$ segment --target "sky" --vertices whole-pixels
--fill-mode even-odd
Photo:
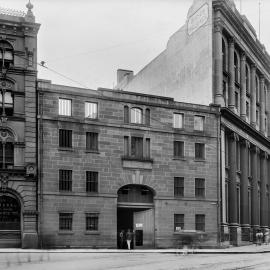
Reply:
[[[44,61],[49,70],[42,67],[38,67],[38,78],[50,80],[54,83],[94,89],[100,87],[113,88],[116,84],[116,70],[120,68],[132,70],[136,73],[166,48],[166,44],[170,36],[180,28],[185,22],[188,10],[194,0],[30,0],[34,6],[33,11],[37,22],[41,24],[38,36],[38,62]],[[258,33],[259,25],[259,2],[261,2],[261,40],[270,54],[270,37],[269,33],[270,19],[270,0],[235,0],[236,5],[239,10],[241,1],[242,13],[246,15]],[[29,0],[0,0],[0,6],[23,11],[27,11],[25,6]]]

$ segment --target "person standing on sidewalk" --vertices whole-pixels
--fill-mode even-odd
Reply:
[[[131,243],[131,242],[133,238],[133,234],[129,228],[126,234],[126,239],[128,248],[130,251]]]

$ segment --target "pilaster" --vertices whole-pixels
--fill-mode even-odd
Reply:
[[[229,85],[228,90],[229,88],[228,99],[228,106],[233,112],[235,109],[235,82],[234,63],[234,48],[235,50],[234,42],[234,38],[230,38],[229,41]]]

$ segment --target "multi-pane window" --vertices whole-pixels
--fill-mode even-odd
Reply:
[[[91,132],[87,132],[86,135],[86,149],[92,151],[98,151],[98,133]]]
[[[174,157],[180,158],[184,157],[184,142],[182,141],[174,141]]]
[[[132,157],[141,158],[143,157],[143,138],[141,137],[131,137],[131,155]]]
[[[14,147],[13,143],[9,142],[4,143],[0,142],[0,168],[9,168],[9,167],[14,165]]]
[[[205,179],[201,178],[195,178],[195,197],[201,198],[205,197]]]
[[[60,129],[59,130],[59,147],[70,148],[72,148],[72,130]]]
[[[89,102],[85,102],[85,117],[88,118],[96,119],[97,117],[97,105],[98,107],[97,103]]]
[[[91,171],[87,171],[86,174],[86,192],[98,192],[98,172]]]
[[[173,127],[175,128],[179,128],[179,129],[183,128],[183,123],[184,115],[180,113],[174,113],[173,116]]]
[[[59,115],[67,116],[71,116],[71,101],[72,100],[68,99],[59,98]]]
[[[13,96],[12,92],[8,91],[3,91],[1,92],[0,93],[0,114],[3,115],[12,116],[13,114]]]
[[[98,231],[98,214],[96,213],[86,213],[86,231]]]
[[[184,214],[174,214],[174,230],[175,232],[180,231],[184,229]]]
[[[71,213],[59,213],[59,230],[61,231],[63,230],[68,231],[72,231],[72,224],[73,214]]]
[[[138,124],[142,124],[142,109],[138,108],[131,108],[131,123]]]
[[[235,107],[238,112],[239,110],[239,95],[237,91],[235,91]]]
[[[195,143],[195,159],[205,159],[205,144],[201,143]]]
[[[194,116],[194,130],[199,131],[203,131],[204,129],[204,116]]]
[[[205,215],[201,214],[197,214],[196,216],[195,214],[195,229],[198,231],[205,231]]]
[[[59,191],[72,191],[72,170],[59,170]]]
[[[183,197],[184,195],[184,177],[174,177],[174,196],[179,197]]]

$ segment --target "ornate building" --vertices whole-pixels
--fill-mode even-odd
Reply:
[[[36,150],[37,148],[36,125],[36,85],[37,73],[36,64],[37,47],[36,47],[39,24],[35,24],[35,19],[31,10],[33,6],[29,3],[27,6],[28,10],[26,14],[12,10],[4,9],[0,9],[0,84],[1,88],[0,97],[0,190],[0,247],[16,247],[33,248],[38,246],[38,232],[37,223],[38,219],[37,190],[38,181],[36,176],[37,160]]]

